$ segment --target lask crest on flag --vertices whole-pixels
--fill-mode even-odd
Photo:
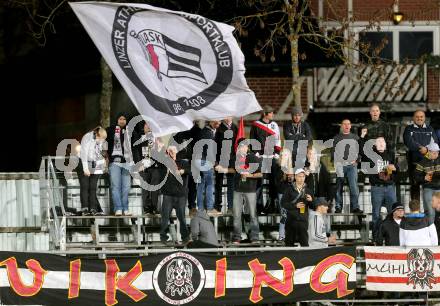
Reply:
[[[141,115],[146,116],[155,135],[159,136],[191,128],[195,119],[219,119],[229,116],[238,117],[261,110],[253,92],[249,88],[244,77],[244,57],[232,33],[233,28],[225,24],[215,22],[201,16],[167,10],[143,4],[125,4],[94,2],[69,3]]]

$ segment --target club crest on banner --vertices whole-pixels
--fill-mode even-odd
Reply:
[[[408,275],[408,284],[412,284],[414,289],[418,286],[423,289],[428,287],[432,289],[432,284],[435,284],[436,282],[433,271],[434,269],[434,257],[433,253],[430,249],[422,248],[424,249],[411,249],[407,256],[409,272]]]
[[[153,282],[154,288],[159,297],[171,305],[178,305],[185,304],[192,301],[199,295],[205,284],[206,277],[204,269],[199,261],[194,257],[188,254],[182,252],[178,252],[165,257],[156,268],[153,274]]]
[[[229,46],[223,39],[222,33],[215,23],[204,17],[177,12],[168,15],[149,10],[122,6],[116,10],[112,33],[112,41],[114,56],[125,74],[155,109],[169,115],[175,116],[183,114],[189,110],[199,110],[207,106],[229,87],[233,78],[233,67],[232,54]],[[148,20],[148,28],[145,28],[145,20]],[[144,54],[141,60],[138,54]],[[173,18],[173,22],[169,22],[169,18]],[[132,52],[137,49],[142,52]]]

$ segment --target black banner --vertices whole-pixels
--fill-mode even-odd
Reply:
[[[355,248],[342,247],[311,250],[258,252],[254,254],[222,256],[215,254],[179,252],[130,258],[89,259],[71,258],[56,255],[8,252],[0,252],[0,301],[5,304],[80,305],[126,305],[130,304],[149,305],[207,305],[207,303],[222,305],[228,304],[239,305],[262,303],[276,303],[323,299],[347,298],[355,291],[356,279]]]

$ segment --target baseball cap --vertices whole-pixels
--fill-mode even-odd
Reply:
[[[439,145],[437,143],[433,142],[431,142],[427,147],[428,151],[436,152],[440,151]]]
[[[305,173],[305,170],[301,168],[297,169],[296,169],[294,173],[296,175],[301,173]]]

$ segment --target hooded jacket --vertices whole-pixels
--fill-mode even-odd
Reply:
[[[206,210],[202,210],[198,210],[196,215],[191,219],[190,226],[191,232],[191,236],[194,241],[198,240],[203,242],[214,246],[218,246],[218,240],[213,223],[211,222]]]
[[[313,210],[310,210],[309,215],[308,235],[309,247],[328,247],[327,227],[325,215],[324,215]]]
[[[413,213],[404,217],[401,222],[400,227],[399,234],[400,246],[437,246],[438,244],[437,232],[434,223],[430,223],[429,218],[422,213]]]

